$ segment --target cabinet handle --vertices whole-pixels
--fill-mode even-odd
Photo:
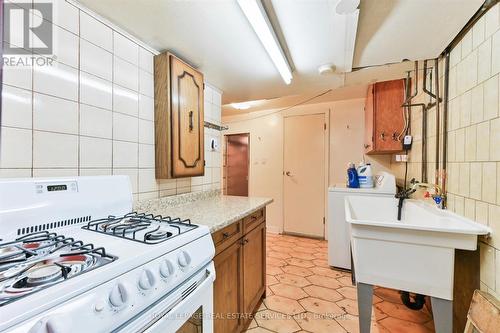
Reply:
[[[381,140],[385,141],[386,134],[384,133],[386,132],[382,132],[380,135]]]
[[[397,133],[395,131],[392,135],[392,140],[394,141],[398,141],[397,137]]]
[[[229,237],[229,233],[227,232],[225,232],[222,234],[223,238],[224,239],[225,239]]]
[[[369,144],[364,144],[364,148],[367,149],[372,145]]]
[[[248,243],[250,241],[247,239],[242,239],[241,241],[241,245],[244,245]]]
[[[193,113],[194,115],[193,111],[189,111],[189,130],[190,132],[193,131],[194,126],[193,121]]]

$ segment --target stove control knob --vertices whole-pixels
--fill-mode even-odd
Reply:
[[[119,283],[114,286],[109,295],[109,300],[112,306],[115,307],[120,307],[127,303],[128,299],[128,293],[125,287],[122,283]]]
[[[154,275],[152,271],[148,269],[146,269],[141,273],[138,284],[140,289],[144,290],[148,290],[152,288],[155,284],[155,279]]]
[[[178,256],[178,263],[181,268],[185,268],[187,266],[191,263],[191,259],[189,255],[186,251],[181,251]]]
[[[165,278],[165,279],[169,277],[174,274],[175,269],[171,262],[167,259],[160,264],[160,268],[159,269],[161,277]]]

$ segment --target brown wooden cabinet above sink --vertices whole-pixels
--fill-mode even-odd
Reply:
[[[389,154],[402,151],[402,142],[397,138],[403,129],[404,125],[402,105],[404,101],[404,91],[405,79],[380,82],[375,83],[369,86],[366,99],[365,110],[365,142],[364,146],[366,154]]]
[[[154,57],[155,112],[155,122],[156,178],[160,179],[199,176],[204,175],[204,87],[203,74],[198,71],[171,53],[166,52]]]

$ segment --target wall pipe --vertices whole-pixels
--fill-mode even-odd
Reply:
[[[448,49],[447,49],[444,56],[445,61],[444,78],[444,84],[443,91],[444,89],[443,104],[443,148],[442,161],[443,171],[442,188],[443,200],[442,207],[445,208],[447,207],[446,192],[447,170],[447,146],[448,114],[449,88],[449,75],[450,57],[450,53]]]
[[[434,61],[435,77],[436,111],[436,155],[435,160],[436,158],[435,165],[435,184],[439,185],[439,168],[440,162],[439,164],[440,154],[440,105],[439,90],[439,63],[438,65],[439,60],[437,57]]]

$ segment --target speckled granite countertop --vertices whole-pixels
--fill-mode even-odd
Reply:
[[[177,217],[185,219],[190,219],[192,223],[208,226],[212,233],[232,223],[273,202],[271,198],[253,197],[225,196],[220,194],[220,191],[208,191],[206,192],[190,193],[181,195],[150,200],[142,201],[135,204],[134,210],[138,212],[143,212],[166,216]]]

